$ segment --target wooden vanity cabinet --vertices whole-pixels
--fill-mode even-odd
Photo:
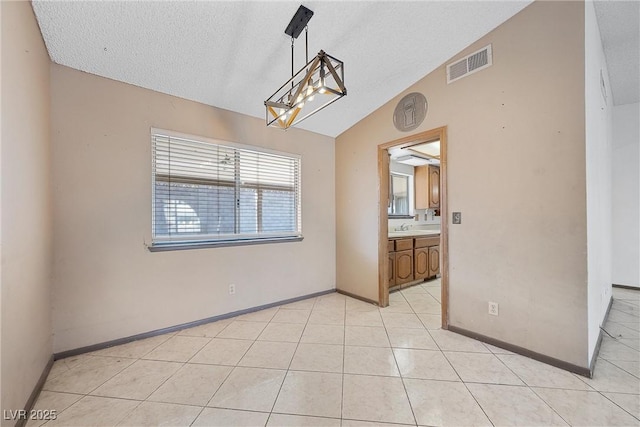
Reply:
[[[430,270],[430,261],[429,252],[431,247],[439,245],[439,237],[416,237],[414,241],[414,276],[415,280],[428,278],[433,276]]]
[[[388,240],[388,270],[389,276],[388,278],[389,282],[389,287],[395,286],[395,242],[394,240]]]
[[[395,251],[397,252],[401,251],[412,250],[414,247],[414,239],[412,238],[408,238],[404,239],[399,239],[395,240]]]
[[[414,280],[413,255],[413,249],[409,249],[407,250],[399,251],[395,252],[395,285],[399,285],[410,282]]]
[[[400,285],[418,280],[423,280],[439,274],[439,237],[419,237],[404,239],[388,240],[388,255],[389,287]]]
[[[415,167],[414,177],[415,197],[415,209],[440,209],[440,170],[439,166],[429,165]]]
[[[426,279],[429,275],[429,248],[426,247],[422,248],[418,248],[414,249],[414,276],[415,280]]]
[[[440,250],[439,246],[432,246],[428,248],[428,257],[429,261],[428,266],[428,276],[426,277],[431,277],[435,276],[440,273],[439,267],[440,265]]]
[[[395,245],[394,273],[395,273],[394,281],[395,285],[399,285],[410,282],[414,280],[414,263],[413,259],[414,238],[408,238],[406,239],[398,239],[394,241]]]
[[[388,257],[388,261],[389,283],[389,287],[391,287],[395,286],[395,252],[389,252]]]

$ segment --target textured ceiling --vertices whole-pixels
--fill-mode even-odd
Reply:
[[[594,2],[596,13],[609,73],[611,87],[614,105],[619,105],[640,102],[640,3],[636,0],[628,1],[609,0]]]
[[[98,75],[257,117],[264,118],[263,101],[285,82],[290,73],[290,41],[283,31],[298,6],[298,1],[241,2],[237,1],[164,2],[92,1],[65,2],[35,1],[33,5],[52,60],[57,63]],[[530,2],[435,1],[391,2],[369,1],[345,2],[311,1],[303,3],[315,12],[309,26],[311,55],[322,49],[345,62],[345,80],[349,96],[298,126],[326,135],[336,136],[443,63],[462,49],[525,7]],[[618,105],[640,102],[640,1],[603,0],[594,2],[610,76],[614,103]],[[296,71],[304,64],[304,40],[301,36],[296,45]]]
[[[195,2],[69,1],[33,1],[33,7],[52,60],[56,63],[116,80],[264,119],[264,101],[290,77],[290,38],[283,32],[301,2],[295,1],[199,1]],[[321,49],[345,62],[345,83],[349,95],[328,108],[304,121],[298,127],[331,136],[337,136],[473,42],[524,8],[530,1],[402,1],[392,2],[370,1],[305,1],[304,5],[315,12],[309,24],[309,50],[312,57]],[[296,42],[296,70],[304,66],[304,33]]]

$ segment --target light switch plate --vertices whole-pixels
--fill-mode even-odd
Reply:
[[[452,223],[455,224],[461,224],[461,212],[453,212],[452,215]]]

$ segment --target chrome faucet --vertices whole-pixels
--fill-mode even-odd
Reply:
[[[404,223],[400,226],[400,230],[403,231],[407,231],[409,229],[409,225],[408,225],[405,223]]]

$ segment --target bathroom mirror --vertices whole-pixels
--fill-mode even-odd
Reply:
[[[390,203],[388,211],[389,217],[410,217],[409,208],[409,176],[395,173],[390,173],[390,189],[389,193],[390,197]]]

